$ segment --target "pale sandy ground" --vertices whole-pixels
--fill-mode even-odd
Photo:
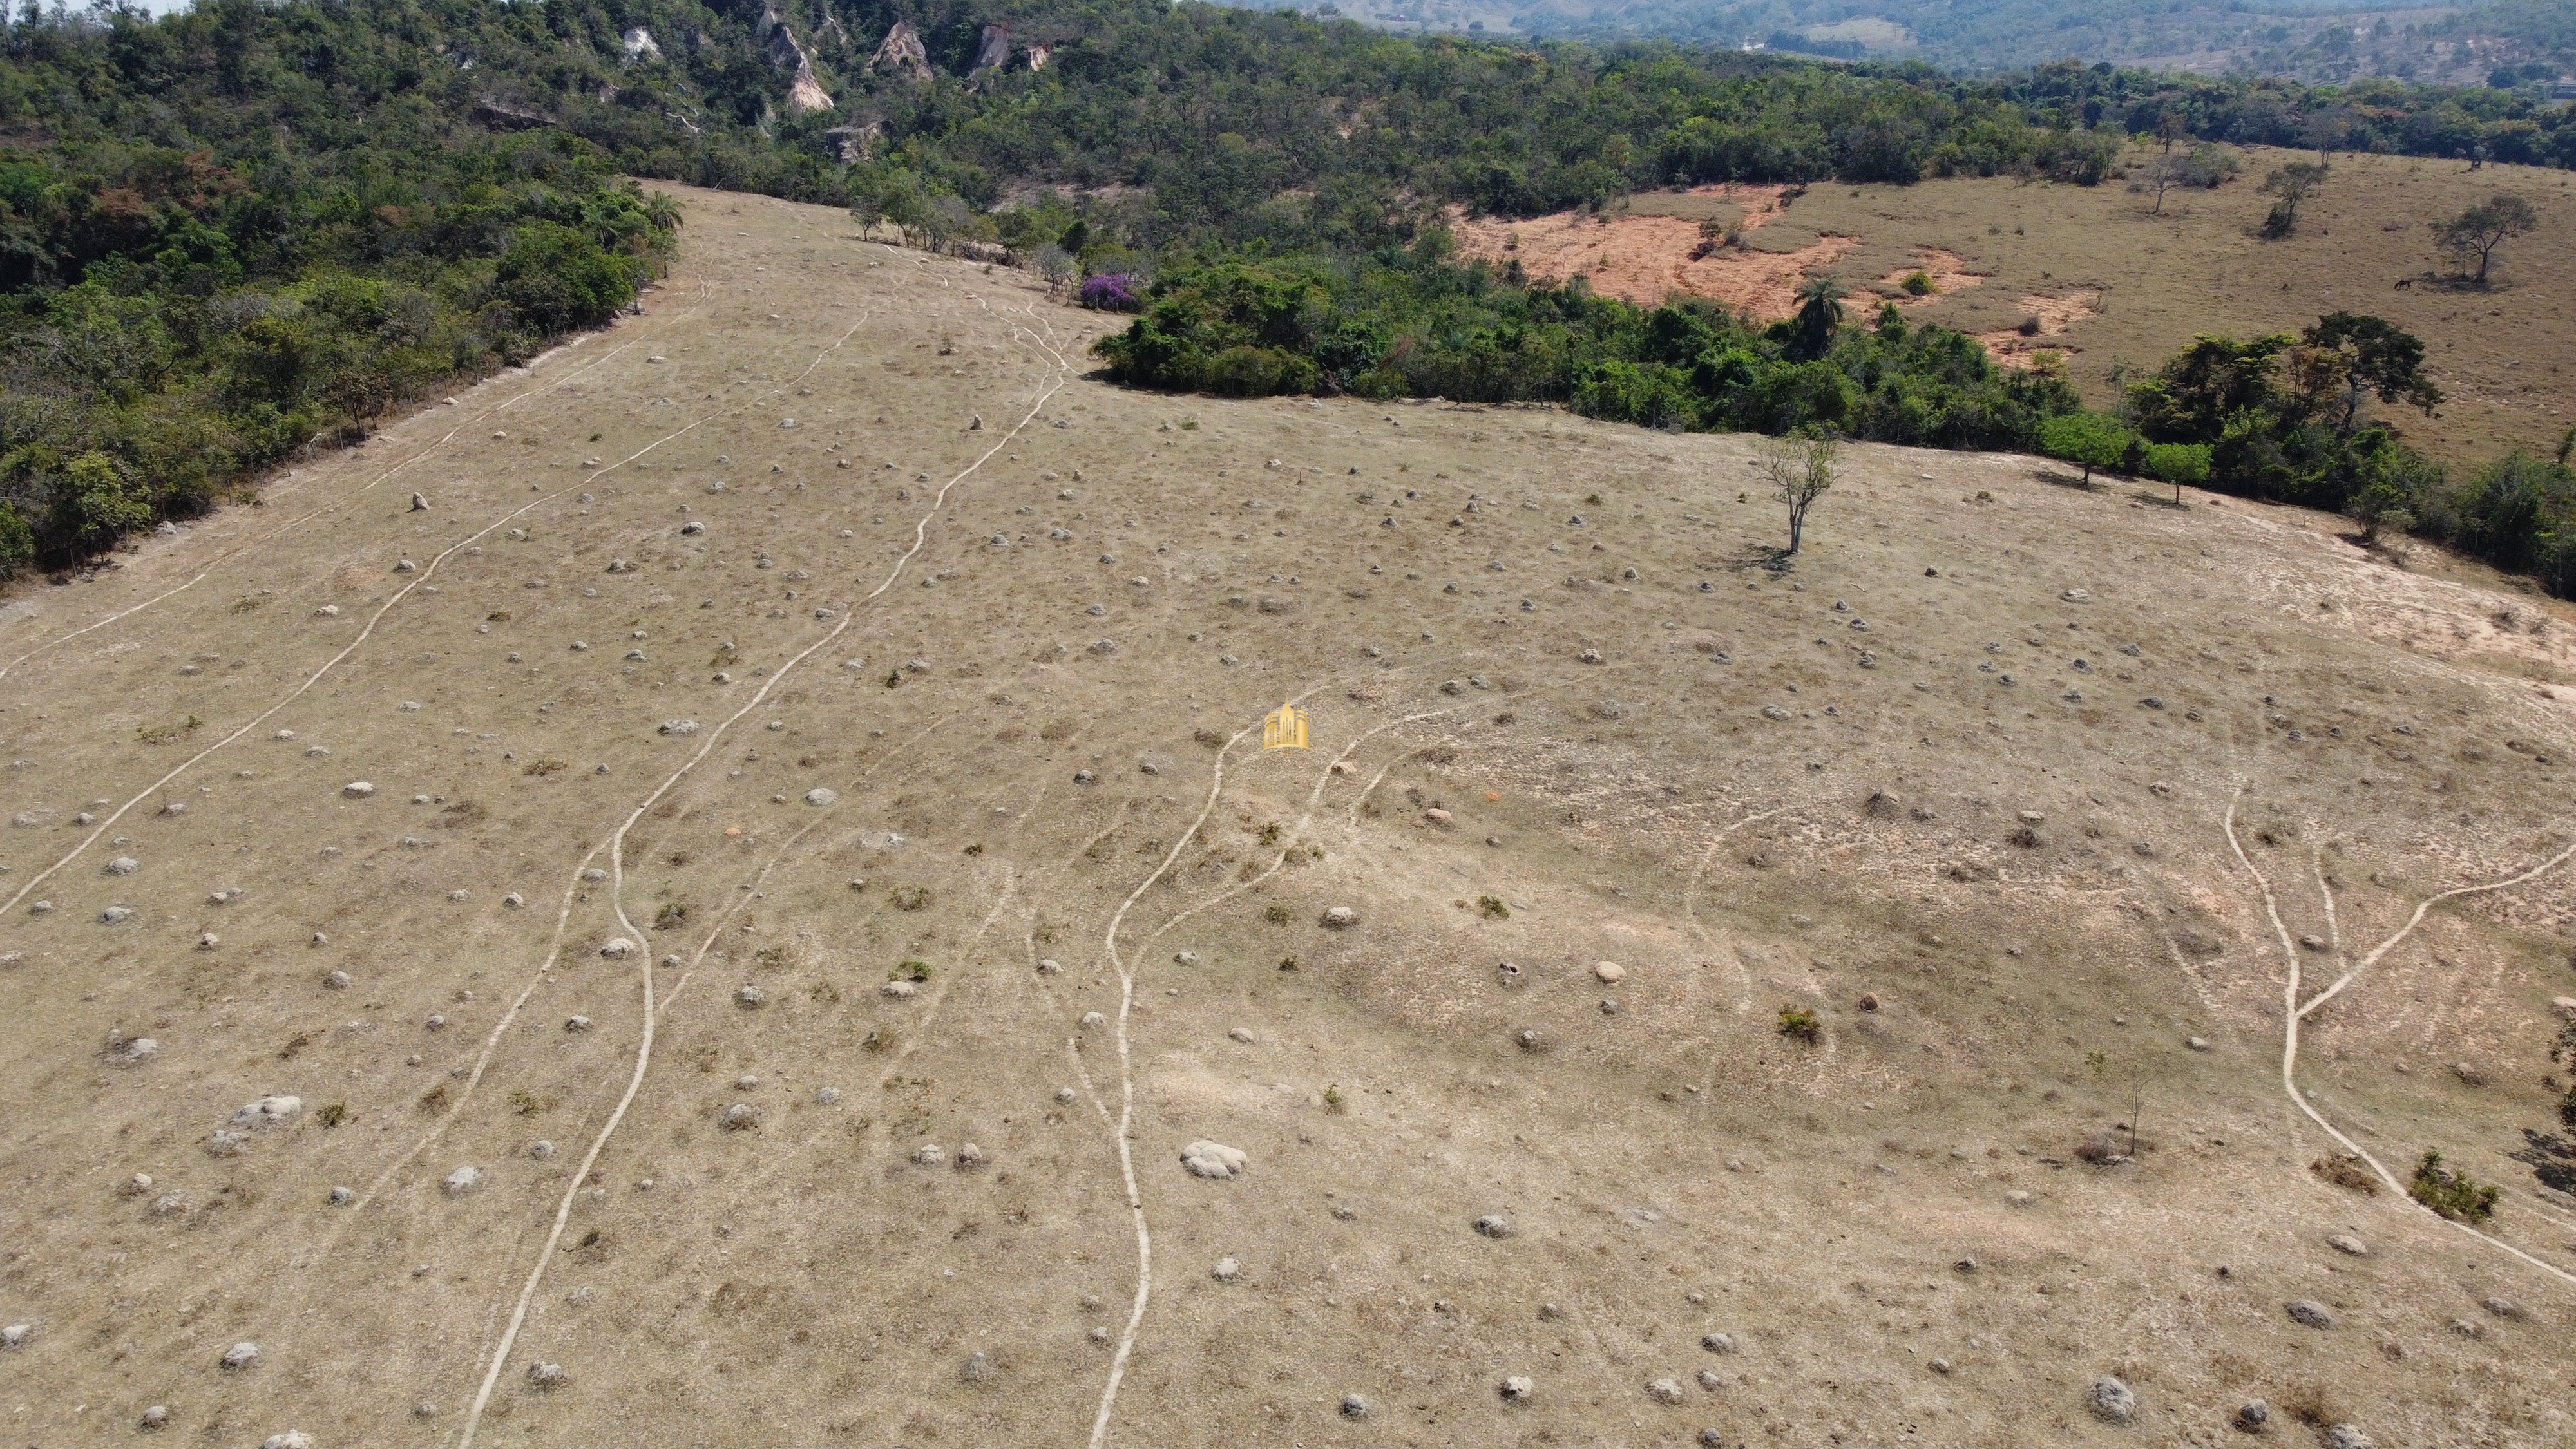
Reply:
[[[2437,890],[2518,873],[2570,844],[2566,615],[2473,571],[2376,563],[2311,515],[2063,482],[2032,459],[1855,448],[1787,574],[1758,566],[1782,522],[1753,484],[1750,441],[1595,426],[1553,411],[1146,397],[1081,377],[1104,318],[1050,305],[1021,277],[862,243],[829,211],[692,192],[682,261],[640,317],[398,424],[80,585],[30,590],[1,610],[0,901],[0,1081],[10,1102],[0,1273],[0,1408],[13,1443],[125,1443],[150,1405],[190,1444],[442,1445],[487,1444],[1689,1444],[2221,1444],[2243,1399],[2281,1405],[2268,1438],[2311,1443],[2292,1403],[2393,1446],[2567,1444],[2576,1208],[2506,1156],[2552,1119],[2549,998],[2567,992],[2575,875],[2450,902],[2308,1023],[2298,1077],[2318,1111],[2400,1174],[2428,1146],[2506,1189],[2490,1243],[2307,1170],[2334,1145],[2281,1090],[2284,953],[2222,829],[2229,807],[2305,958],[2303,1000]],[[301,1098],[298,1120],[211,1155],[233,1111],[270,1092]],[[1311,710],[1312,752],[1259,753],[1258,717],[1293,696]],[[2138,1160],[2090,1167],[2073,1149],[2144,1104]],[[2086,1386],[2116,1371],[2140,1401],[2125,1428],[2087,1414]],[[1240,1178],[1190,1177],[1180,1149],[1205,1138],[1245,1152]],[[1783,1006],[1819,1014],[1815,1046],[1776,1033]],[[1129,1082],[1134,1214],[1114,1133]],[[910,998],[882,993],[906,959],[930,972]]]

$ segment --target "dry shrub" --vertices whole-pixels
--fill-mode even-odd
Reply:
[[[2327,1182],[2340,1187],[2356,1190],[2366,1195],[2375,1195],[2381,1185],[2358,1156],[2347,1154],[2330,1154],[2312,1161],[2310,1170]]]

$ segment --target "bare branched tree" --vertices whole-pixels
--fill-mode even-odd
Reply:
[[[1766,480],[1775,486],[1775,496],[1789,507],[1789,554],[1797,554],[1802,546],[1804,522],[1811,507],[1832,485],[1839,444],[1829,435],[1805,434],[1767,440],[1759,447],[1759,466]]]

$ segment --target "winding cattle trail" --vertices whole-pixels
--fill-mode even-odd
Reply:
[[[2301,1023],[2309,1013],[2349,983],[2362,967],[2357,967],[2302,1007],[2299,998],[2301,975],[2298,947],[2283,923],[2271,884],[2241,845],[2233,825],[2238,803],[2252,788],[2242,780],[2231,794],[2223,820],[2224,834],[2237,860],[2255,881],[2268,919],[2287,960],[2284,990],[2285,1029],[2280,1074],[2283,1090],[2295,1107],[2356,1158],[2366,1164],[2402,1205],[2498,1249],[2576,1288],[2576,1274],[2416,1202],[2398,1178],[2372,1154],[2326,1119],[2297,1087],[2296,1075]],[[2500,890],[2532,879],[2576,854],[2575,845],[2537,866],[2506,879],[2443,891],[2419,904],[2404,927],[2371,951],[2361,965],[2373,964],[2415,929],[2434,903],[2453,897]]]
[[[837,641],[860,616],[860,611],[890,589],[926,545],[928,524],[944,510],[952,491],[1012,442],[1070,377],[1070,368],[1041,341],[1037,345],[1057,359],[1056,371],[1016,424],[998,436],[992,446],[945,482],[916,521],[914,541],[895,562],[884,579],[828,630],[770,674],[744,705],[708,732],[699,749],[635,806],[610,839],[611,902],[620,923],[636,939],[644,1009],[635,1062],[623,1095],[593,1141],[558,1206],[548,1236],[520,1292],[499,1341],[492,1347],[486,1370],[466,1418],[458,1449],[471,1449],[480,1421],[564,1230],[582,1184],[630,1108],[648,1072],[659,1013],[655,1004],[654,961],[649,937],[629,920],[623,906],[623,848],[626,835],[653,805],[703,761],[735,723],[761,705],[770,693],[816,652]],[[825,353],[838,349],[866,320],[865,315]]]

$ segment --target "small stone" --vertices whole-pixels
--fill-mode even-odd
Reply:
[[[1645,1387],[1647,1394],[1660,1403],[1670,1405],[1680,1403],[1685,1396],[1683,1388],[1679,1382],[1670,1378],[1659,1378],[1648,1383]]]
[[[370,782],[361,780],[347,783],[343,788],[343,795],[350,798],[367,798],[376,793],[376,787]]]
[[[935,1144],[924,1144],[913,1152],[910,1160],[917,1165],[928,1167],[944,1166],[948,1159],[944,1149]]]
[[[1947,1375],[1952,1372],[1952,1364],[1945,1357],[1935,1357],[1929,1361],[1927,1366],[1929,1370],[1938,1374]]]
[[[1097,1030],[1106,1024],[1106,1017],[1098,1011],[1091,1011],[1083,1014],[1078,1023],[1083,1030]]]
[[[147,1432],[157,1431],[167,1426],[172,1412],[164,1405],[155,1404],[146,1409],[140,1417],[138,1427]]]
[[[346,971],[335,969],[327,974],[323,981],[324,988],[332,990],[344,990],[349,988],[353,981]]]
[[[2234,1416],[2234,1423],[2245,1432],[2259,1432],[2268,1421],[2270,1410],[2267,1402],[2259,1398],[2248,1401],[2239,1407]]]
[[[1723,1385],[1722,1377],[1712,1369],[1702,1368],[1695,1375],[1695,1380],[1704,1390],[1715,1392]]]
[[[1500,1395],[1505,1402],[1512,1404],[1523,1404],[1528,1402],[1534,1392],[1534,1382],[1529,1376],[1513,1375],[1503,1378],[1498,1387]]]
[[[816,1090],[812,1099],[816,1105],[827,1106],[835,1105],[840,1099],[840,1091],[834,1087],[826,1086]]]
[[[1201,957],[1195,951],[1183,950],[1176,953],[1174,957],[1174,963],[1185,966],[1194,966],[1200,964]]]
[[[261,1350],[255,1342],[243,1341],[233,1345],[223,1353],[219,1361],[220,1367],[229,1372],[240,1372],[250,1369],[258,1363]]]
[[[1626,978],[1627,972],[1625,967],[1615,962],[1602,961],[1594,964],[1593,973],[1598,980],[1606,984],[1617,984]]]
[[[533,1159],[541,1161],[550,1160],[557,1155],[557,1149],[551,1141],[541,1139],[531,1145],[528,1153]]]
[[[2516,1301],[2490,1294],[2482,1300],[2482,1305],[2488,1312],[2501,1319],[2518,1320],[2524,1316],[2524,1310]]]
[[[1051,976],[1060,974],[1063,969],[1061,963],[1051,958],[1041,958],[1037,964],[1036,968],[1040,975]]]
[[[897,979],[884,982],[880,989],[883,996],[896,999],[909,999],[918,995],[918,984],[908,980]]]
[[[1242,1276],[1242,1267],[1238,1260],[1230,1256],[1219,1259],[1212,1268],[1212,1276],[1218,1281],[1228,1283],[1236,1282]]]
[[[1325,911],[1322,918],[1324,928],[1337,930],[1349,928],[1357,923],[1358,917],[1355,909],[1345,906],[1332,906]]]
[[[1181,1160],[1185,1168],[1192,1176],[1215,1179],[1228,1179],[1243,1175],[1248,1165],[1248,1156],[1239,1149],[1201,1138],[1182,1149]]]
[[[536,1388],[549,1390],[561,1387],[569,1382],[569,1376],[559,1364],[547,1362],[538,1362],[530,1365],[527,1374],[528,1381]]]
[[[633,942],[623,937],[610,939],[600,947],[599,953],[602,957],[612,959],[622,959],[632,953],[635,947]]]
[[[1731,1335],[1721,1332],[1712,1332],[1703,1335],[1700,1341],[1702,1349],[1715,1353],[1733,1353],[1737,1346]]]
[[[1228,1035],[1230,1039],[1240,1044],[1254,1044],[1255,1036],[1248,1028],[1237,1027],[1230,1029]]]
[[[2087,1404],[2093,1414],[2109,1423],[2127,1424],[2135,1417],[2136,1397],[2130,1387],[2117,1377],[2106,1376],[2094,1382],[2087,1392]]]
[[[2194,1051],[2205,1052],[2211,1050],[2211,1044],[2207,1039],[2197,1036],[2191,1036],[2186,1039],[2187,1048]]]
[[[2004,1195],[2008,1205],[2015,1207],[2029,1207],[2035,1200],[2032,1194],[2027,1189],[2007,1189]]]
[[[988,1160],[986,1155],[978,1145],[970,1141],[963,1144],[957,1154],[954,1165],[959,1170],[970,1170],[982,1167]]]
[[[1061,1086],[1055,1094],[1055,1100],[1061,1104],[1070,1104],[1076,1101],[1078,1095],[1072,1086]]]
[[[581,1015],[575,1015],[568,1018],[564,1025],[564,1030],[569,1033],[581,1033],[590,1030],[594,1024],[591,1018]]]
[[[468,1165],[457,1168],[442,1180],[442,1191],[452,1197],[460,1197],[479,1191],[486,1181],[486,1174],[479,1168]]]
[[[746,983],[735,992],[735,999],[739,1005],[745,1008],[757,1008],[765,999],[764,994],[758,986]]]
[[[139,861],[129,856],[121,856],[108,861],[104,868],[106,873],[120,876],[134,874],[139,868]]]
[[[261,1449],[314,1449],[314,1440],[300,1430],[289,1429],[262,1440]]]
[[[2375,1449],[2375,1441],[2359,1427],[2349,1424],[2338,1424],[2328,1428],[2320,1438],[2322,1449]]]
[[[35,1328],[32,1324],[23,1322],[0,1327],[0,1348],[15,1349],[24,1346],[32,1337]]]
[[[2290,1318],[2301,1325],[2317,1329],[2328,1329],[2334,1327],[2335,1317],[2327,1307],[2313,1300],[2298,1299],[2289,1301],[2285,1306],[2285,1310]]]
[[[1354,1420],[1363,1419],[1370,1413],[1370,1406],[1364,1398],[1357,1394],[1347,1394],[1340,1400],[1339,1411],[1343,1418]]]
[[[112,925],[120,924],[133,916],[135,909],[122,905],[111,905],[101,911],[100,919],[103,924]],[[49,908],[50,903],[39,902],[39,908]]]
[[[804,800],[809,806],[826,807],[835,804],[838,798],[837,793],[828,787],[817,787],[805,793]]]
[[[2329,1236],[2326,1240],[2329,1246],[2340,1252],[2357,1257],[2367,1256],[2368,1250],[2363,1241],[2356,1237],[2348,1234],[2337,1234]]]
[[[156,1040],[149,1037],[140,1037],[127,1042],[122,1051],[122,1058],[128,1064],[140,1064],[157,1055],[159,1048]]]
[[[720,1127],[727,1131],[742,1131],[752,1129],[758,1125],[761,1115],[758,1108],[748,1102],[737,1102],[726,1108],[720,1119]]]
[[[1510,1235],[1511,1229],[1506,1219],[1500,1215],[1488,1214],[1475,1220],[1473,1227],[1475,1232],[1490,1239],[1502,1239]]]
[[[355,1192],[346,1186],[334,1186],[326,1197],[331,1206],[347,1206],[355,1201]]]

